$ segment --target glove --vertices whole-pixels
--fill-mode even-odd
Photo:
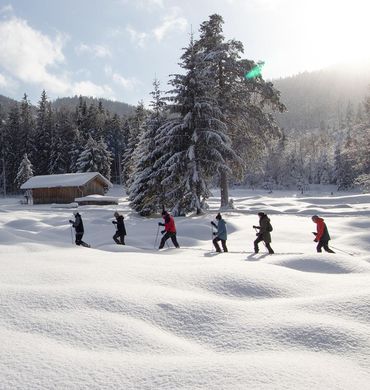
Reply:
[[[69,220],[69,223],[75,223],[71,220]]]
[[[314,242],[318,242],[318,238],[317,240],[315,237]]]
[[[215,232],[213,232],[213,235],[216,236],[218,234]]]
[[[115,221],[112,221],[112,224],[115,224]]]
[[[163,230],[162,229],[161,234],[163,234],[167,231],[165,230]]]
[[[312,234],[316,236],[317,233],[316,232],[312,232]]]
[[[261,233],[256,233],[257,238],[260,234]]]

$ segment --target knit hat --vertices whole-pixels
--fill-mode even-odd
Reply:
[[[222,217],[220,213],[219,212],[216,216],[217,221],[218,220],[222,219]]]
[[[119,214],[116,210],[114,213],[115,218],[116,217],[120,216],[119,215]]]

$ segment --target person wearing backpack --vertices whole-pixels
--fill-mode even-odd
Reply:
[[[254,242],[254,252],[257,253],[259,252],[258,243],[262,241],[264,241],[265,245],[269,252],[269,254],[274,254],[274,252],[270,245],[271,241],[271,234],[270,234],[273,229],[270,220],[266,214],[262,212],[259,212],[258,215],[260,219],[259,220],[259,226],[253,226],[253,228],[258,229],[257,238]]]

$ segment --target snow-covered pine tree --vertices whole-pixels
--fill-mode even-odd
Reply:
[[[86,100],[84,100],[82,96],[79,96],[79,102],[75,112],[75,121],[77,125],[81,139],[83,139],[85,143],[89,139],[89,135],[88,110]]]
[[[129,117],[127,121],[128,137],[128,141],[123,155],[122,164],[122,171],[123,181],[127,186],[128,181],[131,177],[133,172],[134,167],[134,163],[133,156],[139,140],[140,135],[143,129],[143,125],[147,117],[147,113],[144,107],[143,101],[140,101],[137,106],[133,115]]]
[[[353,181],[354,179],[351,160],[349,153],[349,149],[342,150],[338,146],[335,152],[334,163],[334,174],[336,179],[336,183],[338,191],[344,191],[349,189],[353,187]]]
[[[45,175],[49,173],[49,165],[51,153],[51,149],[52,129],[53,126],[51,109],[50,104],[47,99],[47,96],[45,90],[43,90],[39,103],[37,111],[35,139],[34,144],[34,150],[32,151],[31,158],[34,163],[34,170],[37,175]]]
[[[319,158],[320,174],[319,180],[320,184],[330,184],[331,182],[331,172],[332,170],[328,160],[328,156],[326,152],[324,151],[323,151]]]
[[[19,146],[21,145],[20,134],[20,121],[19,108],[17,104],[10,108],[8,115],[8,117],[4,126],[3,141],[4,141],[3,154],[3,167],[5,174],[6,192],[13,192],[17,190],[16,186],[14,182],[17,174],[19,165],[22,158],[22,156],[19,156]]]
[[[35,125],[31,110],[31,105],[26,94],[25,93],[20,105],[20,137],[21,143],[19,146],[19,156],[23,156],[26,153],[30,153],[33,149],[33,145],[35,134]]]
[[[133,159],[134,163],[132,175],[128,182],[127,190],[129,195],[130,203],[131,207],[144,216],[148,216],[160,210],[164,202],[163,195],[164,191],[161,182],[161,178],[155,166],[156,160],[160,157],[156,149],[155,138],[158,130],[165,121],[165,110],[166,104],[161,94],[159,81],[156,78],[153,83],[152,100],[150,104],[152,112],[144,123],[137,147],[134,152]]]
[[[33,175],[33,167],[29,159],[28,158],[27,153],[25,153],[21,162],[19,166],[17,175],[15,180],[15,184],[16,184],[18,189],[29,179],[34,176]]]
[[[96,141],[90,136],[82,152],[77,161],[77,172],[99,172],[109,180],[111,172],[110,170],[111,162],[111,153],[109,152],[105,143],[102,139],[98,142]]]
[[[6,185],[6,166],[5,162],[6,152],[6,146],[5,142],[6,136],[6,116],[2,106],[0,104],[0,194],[1,192],[5,198],[7,192]]]
[[[55,112],[56,123],[54,131],[53,140],[51,147],[51,157],[49,167],[49,173],[64,173],[73,172],[73,163],[72,154],[73,146],[78,140],[78,131],[73,119],[71,112],[64,107]]]
[[[204,200],[210,195],[207,182],[219,171],[230,171],[225,161],[237,158],[231,147],[231,143],[226,133],[226,126],[221,112],[215,99],[206,95],[208,80],[204,73],[204,56],[197,53],[192,37],[189,46],[185,50],[180,65],[187,73],[174,75],[170,82],[173,87],[170,110],[172,114],[177,116],[165,123],[159,130],[156,138],[157,150],[160,156],[154,167],[158,169],[164,186],[167,207],[170,205],[174,214],[181,214],[185,212],[195,210],[200,214]]]
[[[105,124],[105,128],[106,140],[108,148],[111,151],[113,160],[112,165],[112,179],[114,183],[122,184],[122,157],[127,141],[125,133],[122,124],[121,120],[117,114],[111,116],[107,113],[107,118]]]
[[[200,29],[200,38],[195,44],[198,53],[202,53],[204,60],[204,72],[207,76],[207,97],[215,100],[225,119],[227,126],[227,134],[232,140],[233,149],[243,160],[245,165],[256,160],[256,156],[263,148],[267,140],[273,135],[278,133],[278,129],[270,112],[275,110],[282,111],[286,108],[279,100],[279,93],[270,82],[265,82],[261,75],[247,81],[244,75],[258,64],[253,61],[240,58],[244,50],[241,42],[234,40],[225,41],[222,31],[223,19],[219,14],[210,15],[209,20],[202,23]],[[226,169],[220,169],[221,206],[228,207],[228,175]],[[234,172],[241,171],[242,165],[233,168]],[[228,165],[233,166],[233,160]]]

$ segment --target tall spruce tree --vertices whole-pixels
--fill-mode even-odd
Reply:
[[[33,149],[33,144],[35,136],[35,125],[34,120],[31,109],[31,105],[29,101],[28,97],[25,93],[20,105],[20,135],[21,143],[19,146],[19,155],[23,157],[25,153],[31,153]]]
[[[17,190],[17,188],[14,182],[17,174],[19,165],[22,158],[19,154],[19,145],[21,145],[20,134],[20,120],[19,109],[18,104],[14,104],[9,111],[7,120],[5,125],[4,132],[4,152],[3,156],[4,160],[3,169],[5,170],[5,174],[6,192],[13,192]]]
[[[77,161],[77,166],[78,172],[99,172],[109,180],[110,178],[111,153],[108,151],[107,146],[102,139],[98,142],[96,141],[90,136],[84,148]]]
[[[123,126],[120,117],[116,114],[112,115],[107,115],[105,126],[105,135],[108,148],[111,151],[113,160],[112,163],[112,174],[113,182],[120,184],[122,184],[122,156],[124,152],[127,141]]]
[[[3,195],[5,197],[7,192],[6,185],[7,184],[6,177],[7,173],[6,172],[6,155],[7,149],[5,141],[6,139],[6,115],[1,104],[0,105],[0,191]]]
[[[50,104],[47,99],[47,96],[45,90],[43,90],[38,106],[37,110],[36,125],[36,130],[34,146],[31,157],[34,162],[35,173],[38,175],[45,175],[49,173],[49,166],[51,154],[51,142],[53,134],[53,124],[51,108]]]
[[[128,141],[123,155],[122,164],[122,176],[123,180],[126,185],[128,184],[128,180],[132,177],[134,166],[134,161],[133,156],[139,140],[140,135],[143,130],[143,126],[147,117],[147,112],[145,109],[143,101],[140,101],[137,106],[133,115],[130,116],[127,120],[126,127],[128,131]]]
[[[16,184],[18,189],[20,188],[22,184],[23,184],[32,177],[33,177],[33,167],[29,159],[28,158],[27,153],[25,153],[21,162],[18,169],[17,175],[15,180],[15,184]]]
[[[160,129],[156,138],[157,148],[161,156],[157,161],[154,167],[159,169],[159,174],[163,177],[162,184],[165,189],[166,203],[171,205],[174,213],[181,213],[195,210],[200,214],[204,202],[210,194],[208,187],[208,182],[218,171],[228,171],[229,169],[226,163],[227,159],[237,159],[232,149],[230,140],[226,134],[226,127],[222,113],[215,98],[207,95],[208,79],[204,74],[204,56],[198,53],[192,38],[182,57],[180,65],[187,73],[174,75],[170,83],[173,86],[170,111],[177,116],[165,123]]]
[[[163,195],[164,190],[161,184],[161,179],[158,170],[155,166],[156,161],[160,157],[156,145],[155,140],[158,130],[164,122],[166,117],[165,112],[166,104],[161,94],[159,81],[156,78],[153,83],[152,100],[150,104],[152,111],[148,118],[143,125],[143,130],[139,138],[138,144],[133,157],[133,170],[131,178],[128,182],[128,191],[131,207],[144,216],[148,216],[159,210],[164,202]]]
[[[282,111],[286,109],[279,99],[279,93],[270,82],[265,82],[261,75],[247,80],[244,75],[258,64],[253,61],[240,58],[244,50],[241,42],[234,40],[225,41],[222,31],[223,20],[220,15],[214,14],[209,17],[209,20],[202,23],[200,29],[200,38],[196,43],[197,52],[203,55],[204,72],[207,76],[207,96],[216,100],[227,125],[227,135],[231,138],[234,149],[246,164],[252,162],[272,135],[278,135],[278,128],[270,112],[275,110]],[[221,206],[228,207],[228,170],[220,168]],[[234,161],[229,163],[232,167]],[[239,171],[242,166],[238,165]]]

